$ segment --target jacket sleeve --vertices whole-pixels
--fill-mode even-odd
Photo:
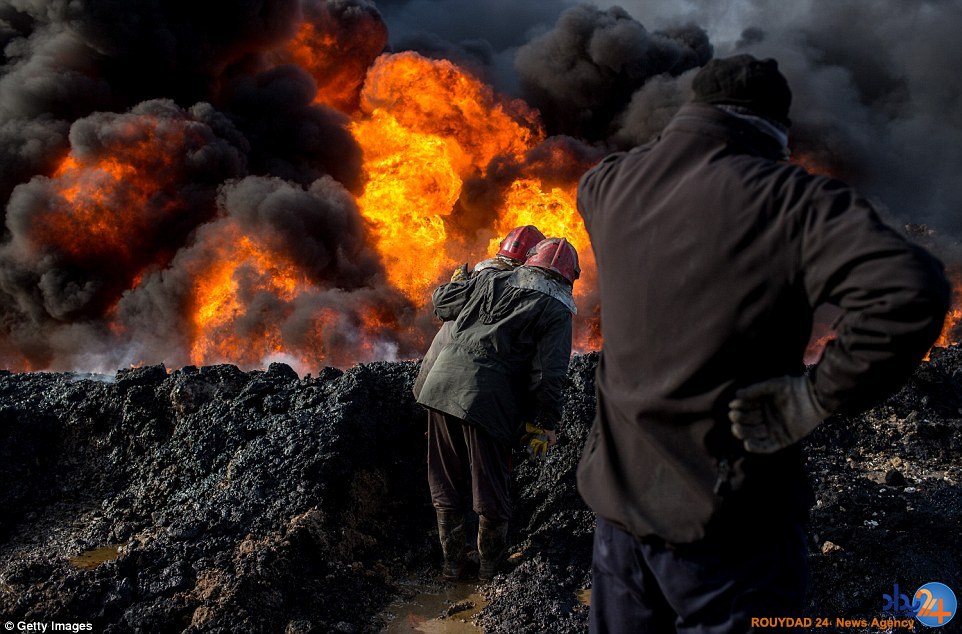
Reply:
[[[572,330],[572,314],[557,300],[551,299],[557,306],[545,312],[544,327],[532,363],[530,390],[537,400],[537,412],[534,423],[540,427],[550,430],[555,430],[562,418],[564,389],[571,352]]]
[[[438,287],[432,295],[435,315],[444,322],[455,320],[458,316],[470,297],[476,284],[477,276],[473,276],[468,279],[444,284]]]
[[[821,179],[815,188],[801,225],[799,267],[811,305],[830,303],[842,308],[842,314],[835,326],[836,339],[828,344],[812,374],[816,397],[830,412],[840,409],[859,410],[874,405],[900,386],[916,368],[940,333],[949,303],[949,286],[941,263],[924,249],[909,242],[881,221],[869,203],[839,181]]]
[[[583,174],[579,180],[576,197],[576,206],[586,225],[589,229],[594,219],[594,213],[597,207],[594,203],[601,191],[608,186],[612,169],[625,154],[622,152],[609,155],[596,165]]]

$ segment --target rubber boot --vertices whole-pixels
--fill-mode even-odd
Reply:
[[[460,577],[464,564],[465,529],[464,516],[462,512],[437,509],[437,515],[438,531],[443,555],[442,578],[448,581],[456,581]]]
[[[478,549],[480,560],[478,576],[481,581],[489,581],[493,578],[502,562],[506,548],[506,540],[508,525],[507,521],[493,521],[481,515],[479,519],[478,542]]]
[[[479,557],[477,549],[477,543],[479,516],[471,510],[467,510],[465,521],[465,537],[466,541],[465,552],[466,564],[467,568],[466,572],[470,575],[470,568],[474,566],[475,570],[479,564]]]

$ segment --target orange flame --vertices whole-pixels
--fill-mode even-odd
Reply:
[[[271,355],[285,353],[285,347],[279,331],[274,328],[257,326],[257,331],[250,332],[238,327],[238,322],[246,317],[248,308],[240,296],[242,284],[246,293],[267,293],[283,302],[292,300],[306,280],[293,264],[261,247],[251,237],[242,235],[235,228],[228,226],[220,236],[220,243],[208,269],[201,272],[195,282],[194,302],[195,306],[194,317],[195,336],[190,355],[192,362],[199,365],[226,361],[248,365],[257,365]]]
[[[392,340],[401,327],[394,317],[384,312],[382,308],[374,304],[363,304],[358,313],[349,313],[331,308],[326,308],[319,311],[313,316],[313,328],[308,338],[307,349],[317,358],[322,358],[335,365],[345,366],[355,363],[360,359],[379,360],[394,358],[396,354],[396,346]]]
[[[190,358],[193,364],[232,363],[248,367],[260,367],[272,360],[282,360],[306,372],[323,364],[345,366],[355,363],[396,357],[396,346],[393,340],[406,331],[389,309],[373,299],[353,297],[348,307],[337,303],[345,291],[322,288],[291,260],[251,235],[246,235],[231,221],[222,221],[207,227],[201,236],[206,257],[195,273],[193,300],[193,328]],[[330,295],[326,305],[311,311],[307,327],[286,328],[303,301],[309,306],[323,294]]]
[[[307,22],[274,61],[304,65],[319,83],[317,102],[339,108],[354,118],[349,128],[363,151],[364,191],[356,201],[383,264],[388,283],[421,312],[400,315],[385,304],[383,292],[356,292],[344,306],[337,303],[339,290],[325,287],[277,248],[222,214],[215,222],[196,228],[205,218],[180,223],[181,241],[160,246],[156,237],[175,226],[160,220],[185,208],[175,195],[187,172],[180,161],[189,125],[139,115],[113,122],[114,142],[98,157],[70,154],[51,177],[56,199],[27,237],[68,256],[118,264],[125,278],[101,308],[107,332],[119,342],[138,336],[136,323],[127,323],[118,305],[121,294],[157,280],[166,263],[184,267],[193,284],[186,301],[184,346],[171,355],[198,365],[226,362],[256,368],[274,357],[293,362],[306,369],[393,357],[403,341],[407,356],[424,336],[422,315],[435,285],[446,280],[457,263],[491,257],[501,236],[516,225],[535,224],[547,235],[566,237],[579,251],[583,273],[575,291],[580,310],[575,329],[575,348],[585,350],[600,346],[594,297],[594,262],[588,238],[574,205],[575,182],[546,182],[525,162],[536,156],[570,166],[576,159],[561,152],[546,152],[537,112],[520,101],[503,99],[484,83],[448,61],[427,59],[412,53],[379,56],[369,69],[354,66],[338,74],[349,42],[320,18]],[[465,201],[463,194],[466,183],[480,184],[487,197]],[[363,44],[369,60],[376,44]],[[289,319],[298,319],[298,329],[285,327]]]
[[[590,303],[590,298],[596,286],[596,266],[588,235],[581,218],[576,209],[576,183],[565,188],[559,187],[545,188],[541,180],[528,178],[516,180],[508,191],[496,227],[497,235],[502,236],[515,227],[529,224],[536,225],[547,237],[564,237],[578,250],[581,276],[575,283],[573,291],[576,302],[582,308]],[[573,348],[579,351],[598,350],[601,345],[600,331],[597,325],[597,315],[580,313],[576,318]],[[496,252],[501,238],[497,237],[490,241],[489,252]]]
[[[959,344],[959,327],[962,320],[962,269],[948,270],[949,277],[952,285],[952,295],[951,307],[946,316],[942,331],[932,348],[942,348]]]
[[[513,227],[532,223],[548,236],[566,237],[579,252],[582,274],[573,291],[580,311],[575,320],[574,348],[584,352],[601,346],[595,258],[575,201],[574,158],[545,138],[537,112],[521,101],[501,98],[490,87],[449,61],[427,59],[411,52],[381,55],[387,40],[386,30],[375,14],[344,20],[331,14],[333,3],[319,3],[284,48],[273,55],[273,63],[296,63],[312,75],[318,87],[315,103],[339,109],[353,119],[349,128],[362,150],[365,186],[356,201],[383,264],[388,283],[423,314],[434,286],[447,279],[455,264],[493,256],[501,238]],[[325,280],[311,278],[291,258],[230,218],[223,217],[193,233],[188,267],[193,283],[189,304],[187,345],[178,354],[196,364],[227,362],[256,368],[272,357],[293,360],[306,369],[393,357],[401,339],[416,340],[417,316],[394,313],[376,293],[356,292],[349,302],[337,302],[348,291],[324,287]],[[176,254],[149,252],[150,241],[140,236],[170,228],[158,219],[183,209],[166,183],[184,179],[183,169],[169,148],[183,148],[187,127],[141,115],[115,122],[109,156],[69,155],[50,178],[55,195],[26,237],[67,258],[92,258],[122,267],[126,289],[135,289]],[[791,159],[813,173],[834,175],[824,153],[800,151]],[[119,340],[137,336],[111,304],[102,307],[108,330]],[[962,308],[953,309],[936,346],[955,344]],[[21,352],[4,348],[0,359],[26,369],[44,369]],[[817,333],[808,353],[818,354],[831,334]],[[962,306],[962,273],[955,273],[954,306]],[[464,196],[466,184],[481,184],[487,197]],[[305,328],[286,328],[286,320],[296,317]]]
[[[352,131],[364,147],[365,167],[368,177],[364,193],[357,201],[362,214],[369,220],[376,236],[376,246],[384,261],[389,281],[416,304],[423,305],[426,300],[426,291],[436,280],[439,271],[453,268],[455,262],[446,254],[447,232],[443,218],[451,213],[460,193],[462,181],[452,166],[451,147],[440,137],[413,131],[404,127],[390,114],[378,111],[369,118],[352,126]]]
[[[429,302],[430,290],[447,276],[472,242],[453,221],[466,179],[483,177],[493,159],[522,162],[526,153],[543,140],[536,113],[520,102],[506,102],[496,97],[492,89],[447,61],[432,61],[411,53],[380,56],[368,73],[360,99],[362,114],[349,127],[363,151],[366,185],[357,203],[384,264],[388,281],[415,305],[422,308]],[[190,354],[194,364],[224,361],[253,365],[272,355],[287,354],[308,362],[347,363],[393,355],[391,340],[411,329],[372,302],[360,302],[352,309],[328,307],[314,311],[311,335],[294,345],[285,340],[280,328],[265,323],[240,335],[239,322],[249,323],[244,296],[256,291],[275,297],[282,306],[316,290],[290,263],[234,229],[224,235],[213,265],[201,275],[195,286],[195,340]],[[536,224],[548,235],[566,236],[580,251],[584,273],[579,295],[587,295],[594,284],[594,263],[588,238],[574,204],[575,183],[548,187],[536,178],[519,178],[505,190],[500,208],[488,210],[491,231],[502,235],[518,224]],[[589,315],[585,327],[577,329],[584,350],[601,342]],[[497,249],[497,240],[489,246],[492,254]],[[476,259],[490,255],[474,253]]]
[[[404,128],[439,137],[452,145],[453,166],[462,176],[472,171],[483,172],[495,156],[506,155],[520,161],[526,151],[544,138],[536,112],[519,100],[505,101],[498,98],[491,88],[447,60],[430,60],[409,52],[379,57],[369,71],[362,94],[362,110],[369,114],[380,110],[390,112]]]
[[[317,15],[305,20],[281,57],[281,61],[291,61],[309,72],[317,83],[316,103],[324,104],[345,112],[355,112],[359,103],[361,86],[369,66],[384,49],[387,43],[387,31],[383,23],[371,16],[356,15],[349,28],[344,28],[330,13],[331,9],[327,3],[321,3],[317,8]]]
[[[184,133],[178,126],[164,126],[151,117],[139,117],[123,126],[123,132],[129,139],[111,148],[111,154],[106,156],[83,156],[67,155],[53,175],[54,184],[61,201],[45,214],[42,225],[36,226],[31,233],[31,239],[70,256],[83,258],[98,257],[118,258],[127,266],[142,258],[140,239],[157,224],[155,216],[168,214],[174,210],[173,204],[163,202],[158,193],[164,189],[163,176],[171,176],[172,160],[164,148],[178,147],[183,143]]]
[[[378,250],[384,260],[390,282],[418,306],[425,306],[431,287],[456,265],[453,254],[460,250],[460,241],[452,236],[444,219],[453,213],[466,177],[484,174],[491,160],[502,155],[521,161],[525,151],[542,138],[535,113],[519,102],[504,103],[498,100],[490,88],[446,60],[433,61],[412,53],[381,56],[370,70],[362,94],[362,109],[367,116],[350,127],[363,151],[368,182],[358,203],[362,213],[372,224]]]
[[[814,153],[810,152],[794,150],[790,158],[790,162],[800,166],[810,173],[831,178],[837,178],[836,169],[829,165],[828,161],[818,158]]]

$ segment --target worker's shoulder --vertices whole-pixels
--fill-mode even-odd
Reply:
[[[653,142],[648,144],[640,145],[629,150],[616,152],[609,154],[591,168],[584,174],[583,178],[589,178],[593,175],[616,170],[624,163],[643,158],[646,155],[652,150]]]
[[[630,152],[621,151],[613,153],[606,156],[600,161],[592,167],[586,171],[582,178],[590,178],[590,176],[607,170],[619,164]]]
[[[496,257],[490,258],[480,261],[474,266],[473,271],[474,275],[494,273],[497,272],[510,272],[516,267],[497,256]]]
[[[536,267],[522,266],[515,270],[507,281],[508,286],[518,289],[522,293],[526,294],[528,300],[541,306],[537,310],[550,312],[554,310],[562,310],[569,313],[575,313],[576,309],[572,294],[572,287],[556,279],[546,272]]]
[[[801,197],[806,199],[842,196],[846,197],[859,196],[856,188],[832,175],[812,171],[804,165],[790,160],[783,160],[775,161],[764,159],[756,159],[761,166],[760,170],[767,171],[769,180],[777,184],[777,189],[786,195],[791,193],[796,197]]]

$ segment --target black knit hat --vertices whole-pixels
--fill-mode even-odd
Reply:
[[[776,121],[787,127],[791,124],[788,116],[792,95],[786,79],[778,69],[777,62],[772,59],[759,60],[750,55],[744,54],[727,58],[710,60],[693,78],[692,87],[694,94],[693,101],[711,104],[741,106],[759,115]]]

